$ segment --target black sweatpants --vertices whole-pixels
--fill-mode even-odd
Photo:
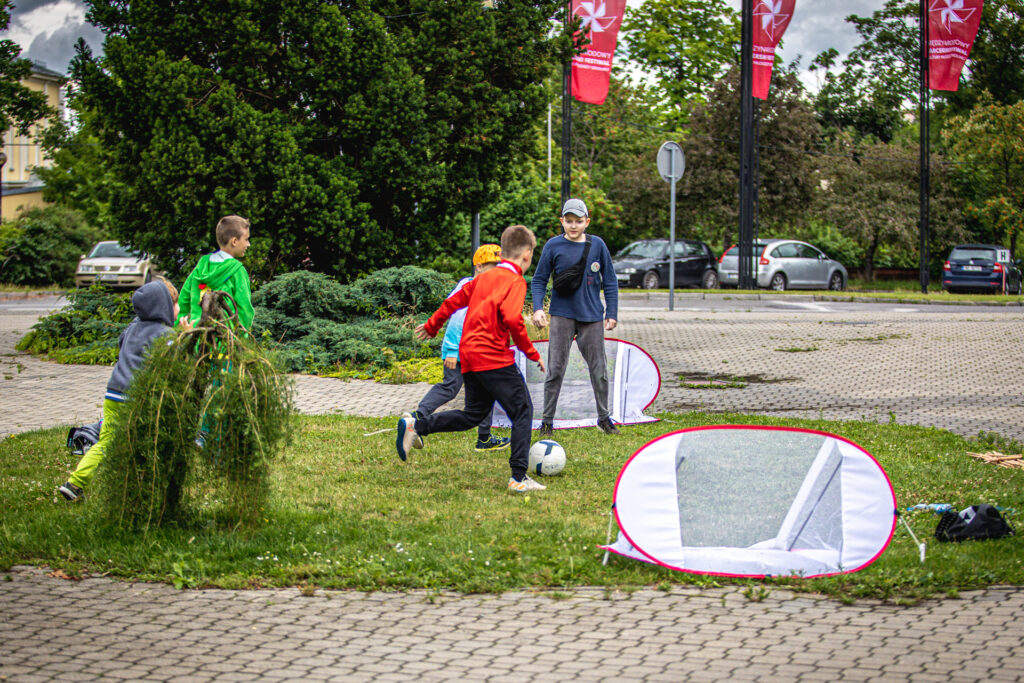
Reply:
[[[463,410],[453,410],[435,413],[415,422],[415,431],[422,436],[443,432],[464,431],[479,425],[492,409],[495,401],[501,405],[512,422],[509,464],[514,478],[520,481],[527,472],[533,413],[532,402],[523,377],[514,364],[502,368],[477,372],[463,372],[465,392],[465,406]]]
[[[454,370],[447,367],[443,367],[443,382],[433,385],[417,406],[417,410],[422,416],[427,416],[435,412],[438,408],[456,397],[463,386],[464,379],[460,364],[456,363]],[[478,440],[485,442],[491,439],[491,425],[492,417],[490,411],[478,427]]]

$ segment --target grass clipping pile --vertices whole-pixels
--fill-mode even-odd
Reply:
[[[193,330],[154,342],[146,363],[136,372],[112,443],[97,474],[98,511],[101,518],[120,527],[142,531],[171,524],[186,524],[207,516],[229,524],[256,522],[269,494],[269,466],[292,432],[293,384],[251,337],[234,334],[237,320],[225,303],[235,303],[225,292],[213,291],[203,297],[203,315]],[[206,447],[197,447],[196,438],[203,427]]]

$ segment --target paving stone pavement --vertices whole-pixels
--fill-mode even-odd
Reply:
[[[68,581],[47,576],[44,569],[16,567],[0,576],[0,681],[83,680],[203,681],[208,680],[774,680],[904,680],[923,681],[1024,680],[1020,633],[1024,620],[1024,589],[994,588],[903,608],[864,601],[851,605],[775,589],[760,602],[739,588],[644,590],[630,594],[583,588],[567,596],[529,593],[478,596],[333,592],[306,597],[296,590],[236,591],[177,591],[166,585],[122,583],[103,578]],[[954,313],[940,309],[908,312],[882,306],[870,311],[623,311],[617,336],[642,345],[660,364],[664,384],[652,411],[695,409],[843,419],[869,419],[938,426],[969,435],[982,428],[1024,441],[1024,363],[1019,311]],[[55,365],[15,353],[12,346],[35,320],[30,316],[0,315],[0,437],[29,429],[97,420],[109,368]],[[390,386],[298,376],[298,408],[303,412],[391,416],[419,401],[427,385]],[[738,379],[743,388],[689,389],[678,384],[681,375],[695,382],[717,375]]]
[[[1019,624],[1024,608],[1024,589],[996,588],[964,594],[960,600],[931,601],[912,607],[896,607],[867,602],[841,607],[827,599],[777,590],[755,602],[736,589],[677,588],[608,594],[599,589],[580,589],[568,596],[532,593],[460,596],[456,594],[320,592],[306,598],[298,590],[178,591],[166,585],[120,583],[94,577],[77,582],[50,578],[37,568],[14,567],[0,597],[0,679],[13,681],[90,680],[198,681],[372,681],[451,680],[482,681],[719,681],[723,680],[812,681],[1014,681],[1024,677]]]

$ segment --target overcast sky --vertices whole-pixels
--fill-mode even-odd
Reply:
[[[101,51],[103,37],[99,30],[85,22],[85,4],[80,0],[14,0],[15,5],[9,30],[3,36],[12,39],[22,47],[22,56],[43,62],[53,70],[65,72],[74,53],[74,45],[79,37],[84,37],[96,53]],[[851,14],[866,16],[883,5],[885,0],[797,0],[793,18],[787,30],[779,55],[786,64],[801,55],[801,66],[805,69],[816,55],[830,47],[836,48],[844,56],[857,42],[857,34],[843,18]],[[738,10],[741,0],[729,0],[729,4]],[[808,87],[816,88],[812,77],[805,77]],[[639,4],[643,0],[627,0],[631,6]]]

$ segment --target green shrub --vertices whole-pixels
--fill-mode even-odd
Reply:
[[[310,326],[320,321],[342,322],[354,315],[365,315],[372,310],[353,294],[351,287],[342,284],[327,275],[305,271],[296,271],[276,277],[266,284],[253,296],[253,303],[257,310],[254,322],[254,334],[261,337],[265,334],[278,342],[288,342],[302,338],[309,333]]]
[[[439,347],[438,340],[428,345],[413,338],[412,330],[416,322],[412,319],[392,319],[363,318],[344,323],[320,320],[311,326],[303,338],[275,346],[285,368],[291,371],[333,374],[339,367],[365,371],[365,376],[372,376],[377,370],[390,367],[395,360],[402,360],[421,355],[434,355]]]
[[[352,286],[354,294],[381,317],[399,317],[432,313],[444,300],[455,284],[451,278],[434,271],[412,266],[398,268],[390,268],[373,273],[355,282]]]
[[[88,251],[91,246],[102,237],[100,232],[87,224],[82,214],[75,210],[58,206],[49,206],[26,210],[14,221],[13,227],[5,227],[0,237],[0,281],[15,284],[33,286],[73,286],[75,270],[80,256]]]
[[[117,341],[121,333],[135,316],[129,293],[115,294],[99,286],[88,289],[72,291],[68,294],[69,306],[45,317],[35,324],[30,332],[18,342],[17,349],[35,354],[42,354],[64,363],[101,364],[111,364],[116,361],[118,349]]]
[[[153,344],[143,366],[136,372],[122,408],[124,412],[97,473],[97,517],[126,529],[145,531],[171,523],[185,523],[205,512],[227,516],[231,521],[257,522],[269,492],[269,465],[291,433],[293,409],[292,385],[251,337],[236,337],[220,320],[210,320],[207,325],[179,335],[173,344]],[[205,447],[199,450],[194,443],[201,423],[207,433]]]

